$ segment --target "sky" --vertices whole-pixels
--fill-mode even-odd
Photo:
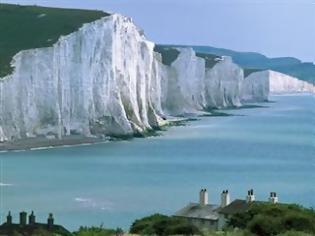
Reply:
[[[304,61],[315,62],[315,0],[0,0],[0,2],[41,5],[74,8],[100,9],[105,11],[122,13],[133,18],[135,23],[144,30],[148,39],[158,43],[170,44],[203,45],[225,48],[241,51],[253,51],[262,53],[270,57],[291,56],[296,57]]]

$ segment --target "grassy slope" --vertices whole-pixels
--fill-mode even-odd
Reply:
[[[85,23],[92,22],[100,18],[108,15],[107,13],[100,11],[69,9],[65,9],[49,8],[33,6],[24,6],[5,4],[0,4],[0,74],[0,78],[12,72],[10,65],[13,56],[20,51],[28,49],[46,47],[53,45],[61,35],[67,35],[77,30]]]
[[[166,65],[171,65],[177,58],[180,52],[175,48],[167,46],[161,45],[155,45],[154,51],[159,52],[162,56],[162,63]],[[207,68],[212,68],[218,61],[215,59],[221,59],[218,56],[207,53],[196,53],[196,56],[201,58],[205,59]]]
[[[211,68],[218,63],[218,60],[216,60],[221,58],[217,56],[212,54],[206,53],[196,53],[196,56],[199,57],[203,58],[205,60],[206,64],[206,68]]]
[[[248,75],[256,70],[264,70],[269,69],[290,75],[309,82],[315,83],[315,65],[312,63],[304,63],[297,59],[292,57],[269,58],[259,53],[251,52],[239,52],[231,50],[225,49],[206,46],[188,46],[193,48],[198,53],[205,53],[212,54],[220,56],[231,56],[233,59],[233,61],[245,69],[246,76]],[[167,46],[185,47],[189,47],[182,45],[169,45]]]
[[[248,68],[244,68],[244,76],[245,78],[251,74],[256,72],[263,71],[262,69],[258,69]]]
[[[155,45],[154,51],[159,52],[162,56],[162,62],[164,65],[168,65],[170,66],[177,58],[180,52],[176,49],[171,47],[166,47],[158,45]]]

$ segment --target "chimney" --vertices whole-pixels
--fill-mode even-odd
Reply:
[[[255,197],[253,189],[250,189],[248,192],[248,194],[246,198],[246,201],[249,203],[255,201]]]
[[[48,229],[51,230],[53,229],[54,221],[53,215],[54,214],[50,213],[47,221]]]
[[[228,190],[224,190],[221,194],[221,206],[222,208],[225,207],[230,204],[230,196]]]
[[[11,225],[12,223],[12,218],[11,213],[9,210],[7,217],[7,223],[6,221],[7,225]]]
[[[20,224],[21,226],[25,226],[27,223],[27,213],[25,212],[20,212]]]
[[[200,194],[200,205],[204,206],[208,204],[208,193],[206,189],[201,189]]]
[[[34,225],[36,222],[34,213],[32,210],[31,215],[29,215],[29,225]]]
[[[272,192],[270,193],[269,202],[274,204],[278,203],[278,198],[276,192]]]

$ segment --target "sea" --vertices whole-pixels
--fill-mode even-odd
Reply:
[[[303,94],[271,96],[271,101],[252,108],[224,110],[233,116],[201,117],[182,126],[174,126],[154,137],[138,138],[126,141],[115,141],[97,144],[26,151],[0,153],[0,207],[1,223],[9,210],[13,216],[13,221],[18,222],[18,215],[20,211],[34,212],[38,222],[46,222],[49,213],[54,213],[55,224],[60,224],[72,231],[76,230],[81,226],[101,226],[111,228],[121,227],[127,230],[134,220],[151,214],[158,213],[171,215],[190,202],[198,202],[200,188],[206,188],[209,193],[209,204],[219,204],[221,190],[229,189],[232,199],[245,199],[248,190],[253,188],[257,200],[267,201],[270,192],[277,192],[280,202],[301,204],[306,207],[315,207],[315,101],[314,96]]]

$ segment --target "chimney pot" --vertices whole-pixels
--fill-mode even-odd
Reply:
[[[222,208],[230,204],[230,196],[228,190],[224,190],[221,195],[221,206]]]
[[[7,217],[7,222],[5,222],[9,225],[13,224],[12,223],[12,218],[11,213],[9,210]]]
[[[250,189],[248,192],[248,194],[246,198],[247,202],[251,202],[255,201],[255,198],[253,189]]]
[[[53,229],[54,221],[53,214],[51,213],[49,213],[49,216],[47,222],[48,228],[49,230]]]
[[[29,216],[29,225],[34,225],[36,222],[34,213],[33,210]]]
[[[202,189],[200,192],[200,197],[199,195],[200,199],[200,205],[204,206],[208,204],[208,193],[206,189]]]
[[[25,212],[20,212],[20,225],[25,226],[27,223],[27,213]]]
[[[269,198],[269,202],[274,204],[278,203],[278,198],[276,192],[271,192],[271,194]]]

